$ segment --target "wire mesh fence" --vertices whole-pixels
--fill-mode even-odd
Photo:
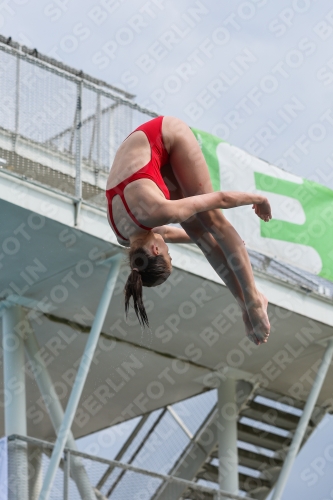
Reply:
[[[84,200],[104,207],[106,180],[116,152],[121,143],[135,127],[155,116],[152,112],[137,105],[124,92],[110,89],[107,84],[97,82],[86,75],[75,74],[75,71],[45,57],[41,57],[25,48],[0,41],[0,90],[2,98],[0,105],[0,167],[68,194],[79,200]]]
[[[161,497],[165,500],[184,500],[197,499],[210,500],[233,499],[237,500],[246,499],[237,495],[221,492],[215,488],[208,487],[200,484],[164,474],[157,471],[143,469],[131,464],[115,461],[65,448],[53,485],[50,496],[50,500],[74,500],[95,498],[99,500],[111,499],[116,500],[151,500],[159,498],[155,495],[163,484],[168,484],[168,495]],[[50,459],[54,445],[48,442],[28,437],[13,435],[8,438],[8,461],[11,478],[8,482],[9,498],[17,498],[38,499],[40,490]],[[109,470],[113,486],[110,491],[97,487],[99,480]],[[17,497],[16,491],[25,491],[30,493],[25,497]],[[24,452],[26,456],[26,463],[24,463]]]

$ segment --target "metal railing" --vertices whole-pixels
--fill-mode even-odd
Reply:
[[[192,499],[193,495],[197,498],[216,500],[224,499],[243,500],[252,500],[248,497],[236,495],[210,488],[194,482],[160,473],[143,469],[132,465],[65,448],[63,456],[50,497],[53,500],[79,500],[80,496],[75,484],[71,477],[71,460],[75,457],[77,461],[84,466],[87,472],[97,499],[102,500],[109,498],[116,500],[148,500],[152,498],[156,490],[165,482],[171,485],[175,485],[175,489],[181,485],[186,487],[186,493],[182,495],[181,500]],[[15,447],[22,447],[22,443],[26,443],[30,481],[30,494],[28,498],[32,498],[31,491],[34,490],[34,499],[39,497],[36,485],[41,484],[45,462],[52,453],[54,444],[34,438],[16,435],[12,435],[7,438],[10,444],[8,461],[15,460]],[[109,467],[112,467],[112,482],[116,485],[110,496],[101,487],[100,491],[95,486]],[[36,467],[36,449],[43,453],[42,466]],[[170,500],[177,500],[178,496],[170,490]],[[17,474],[15,481],[26,480],[23,475]],[[31,450],[33,450],[34,464],[30,463]]]
[[[66,66],[33,50],[21,46],[0,36],[0,90],[2,98],[0,105],[0,167],[71,195],[79,202],[83,199],[95,204],[104,206],[104,191],[107,177],[116,151],[121,143],[135,127],[157,114],[138,105],[132,100],[133,95]]]

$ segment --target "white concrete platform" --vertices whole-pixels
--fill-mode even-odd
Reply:
[[[87,338],[82,329],[91,325],[106,278],[107,268],[103,262],[115,249],[124,252],[124,261],[91,370],[81,400],[73,429],[74,436],[79,437],[107,427],[118,421],[125,420],[200,393],[215,385],[217,379],[210,375],[218,371],[236,378],[254,380],[270,390],[305,402],[324,350],[321,342],[333,335],[333,303],[318,294],[308,295],[300,288],[262,274],[256,278],[259,286],[268,297],[272,331],[268,344],[258,347],[248,341],[235,301],[200,252],[191,246],[171,245],[174,270],[169,280],[160,287],[145,290],[145,299],[152,331],[142,331],[132,313],[127,324],[124,319],[123,288],[128,273],[125,251],[117,245],[103,210],[83,203],[79,227],[74,228],[74,205],[70,197],[1,170],[0,175],[0,214],[1,242],[0,246],[1,300],[14,293],[49,305],[50,314],[39,313],[36,319],[31,311],[31,321],[41,347],[40,355],[44,358],[64,408],[68,399],[74,375],[73,366],[77,366]],[[27,365],[27,397],[28,435],[44,439],[54,438],[54,432],[39,392]],[[332,407],[331,379],[333,371],[331,367],[317,404]],[[4,405],[2,370],[0,370],[0,394]],[[0,435],[4,433],[2,412],[0,418]]]

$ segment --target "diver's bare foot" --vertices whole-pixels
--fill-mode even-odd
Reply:
[[[259,344],[267,342],[270,330],[270,325],[267,313],[268,300],[263,294],[259,293],[259,300],[257,303],[253,304],[248,307],[248,313],[250,321],[253,327],[253,333]]]
[[[257,345],[259,345],[259,342],[256,337],[253,330],[253,326],[252,325],[248,314],[246,310],[242,312],[242,318],[245,326],[246,334],[246,335],[249,339],[250,340]]]

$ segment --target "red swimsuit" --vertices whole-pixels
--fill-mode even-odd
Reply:
[[[160,189],[163,193],[166,199],[170,199],[170,193],[163,179],[160,171],[161,167],[169,162],[169,155],[165,148],[162,137],[162,125],[163,115],[147,122],[135,129],[132,133],[139,130],[143,131],[147,137],[151,148],[151,160],[143,167],[120,183],[116,186],[106,191],[106,195],[108,200],[108,206],[109,218],[111,226],[116,235],[123,240],[128,241],[118,230],[115,224],[112,211],[112,201],[115,196],[119,195],[127,212],[136,225],[146,230],[151,230],[152,228],[145,226],[138,221],[131,211],[126,201],[124,194],[124,190],[127,185],[136,180],[143,178],[147,178],[153,181]]]

